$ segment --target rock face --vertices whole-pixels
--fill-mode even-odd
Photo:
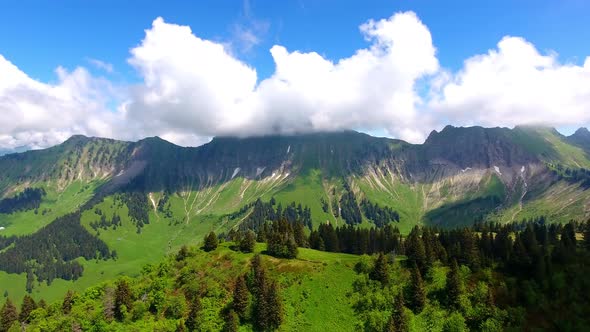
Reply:
[[[49,149],[8,155],[0,158],[0,190],[8,188],[14,182],[31,182],[58,179],[65,182],[80,179],[111,178],[114,184],[132,183],[136,187],[154,191],[173,188],[190,182],[200,187],[230,180],[236,176],[252,179],[263,178],[277,172],[289,173],[293,176],[311,169],[320,169],[325,177],[344,177],[354,174],[362,174],[370,168],[383,167],[410,181],[419,182],[428,182],[478,169],[490,169],[509,180],[530,165],[539,164],[544,160],[527,146],[528,142],[519,137],[518,129],[473,127],[459,128],[447,126],[440,132],[433,131],[424,144],[414,145],[398,140],[372,137],[368,135],[351,131],[283,136],[272,136],[245,138],[225,137],[214,138],[210,143],[194,148],[180,147],[156,137],[132,143],[106,139],[75,136],[60,145]],[[590,136],[587,130],[581,130],[568,139],[583,144]]]
[[[239,177],[254,181],[280,178],[280,183],[285,183],[316,170],[320,170],[323,180],[338,179],[364,178],[378,190],[393,192],[397,181],[414,188],[421,186],[425,210],[451,197],[458,202],[465,197],[476,197],[478,191],[486,195],[484,187],[498,179],[506,192],[497,195],[497,204],[504,204],[509,201],[524,201],[532,191],[544,191],[556,180],[547,166],[561,164],[571,168],[579,167],[580,156],[572,162],[568,159],[562,159],[564,147],[590,149],[590,132],[584,128],[567,138],[549,128],[519,127],[513,129],[476,127],[462,128],[447,126],[441,132],[433,131],[424,144],[416,145],[395,139],[379,138],[352,131],[281,136],[270,136],[245,138],[219,137],[204,145],[196,148],[180,147],[157,137],[148,138],[135,142],[124,142],[108,139],[74,136],[62,144],[48,149],[0,156],[0,194],[4,195],[20,185],[39,182],[54,183],[63,187],[76,180],[88,181],[100,179],[106,182],[98,192],[106,194],[122,190],[140,190],[145,192],[199,190],[225,183]]]

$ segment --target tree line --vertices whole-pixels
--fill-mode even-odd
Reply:
[[[112,259],[117,254],[110,251],[106,244],[96,236],[89,233],[80,223],[80,211],[60,217],[34,234],[16,237],[12,242],[13,245],[0,253],[0,268],[9,273],[26,273],[31,276],[27,282],[27,288],[30,292],[32,288],[33,274],[39,283],[45,281],[49,284],[56,278],[68,280],[75,280],[83,274],[83,266],[74,259],[82,257],[88,260],[95,259]]]
[[[43,197],[47,194],[43,188],[26,188],[21,192],[12,197],[6,198],[0,200],[0,213],[9,214],[16,212],[29,210],[38,209]]]

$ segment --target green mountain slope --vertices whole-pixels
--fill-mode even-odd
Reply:
[[[423,145],[415,145],[397,140],[373,137],[352,131],[284,136],[243,138],[219,137],[198,148],[179,147],[156,137],[134,142],[76,136],[54,148],[0,156],[0,197],[5,199],[13,197],[27,188],[43,188],[46,192],[38,208],[0,214],[0,237],[33,235],[56,218],[81,209],[81,222],[88,232],[117,252],[117,260],[89,260],[74,258],[85,268],[82,276],[74,281],[56,279],[49,285],[44,281],[34,281],[33,294],[50,300],[70,288],[80,290],[101,280],[122,274],[135,276],[144,264],[157,261],[185,244],[196,244],[210,231],[221,233],[238,228],[252,210],[252,204],[258,199],[268,202],[273,199],[284,208],[294,202],[310,209],[314,228],[325,222],[338,226],[352,223],[368,228],[375,223],[362,207],[363,200],[393,210],[399,215],[399,221],[392,221],[405,235],[414,225],[429,224],[445,227],[467,225],[480,221],[511,222],[547,214],[554,221],[584,220],[590,216],[590,193],[580,170],[590,168],[586,131],[581,130],[568,138],[549,128],[530,127],[502,128],[457,128],[448,126],[440,132],[433,132]],[[25,294],[27,273],[10,274],[0,271],[0,285],[14,285],[7,289],[11,294]],[[95,227],[103,216],[108,224],[116,214],[121,224]],[[359,210],[359,220],[346,219],[345,210]],[[10,241],[5,247],[0,247],[0,255],[11,247]]]

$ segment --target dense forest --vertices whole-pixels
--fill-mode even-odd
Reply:
[[[13,245],[0,252],[0,265],[5,272],[12,273],[27,273],[27,291],[31,291],[35,275],[39,282],[45,281],[49,284],[56,278],[68,280],[74,280],[82,276],[83,266],[74,259],[83,256],[86,260],[115,258],[116,253],[110,251],[106,244],[97,237],[90,234],[80,223],[80,213],[74,213],[58,218],[35,234],[18,237],[1,238],[0,242],[7,242]]]
[[[0,201],[0,213],[8,214],[21,211],[25,211],[29,210],[38,209],[40,205],[42,198],[47,194],[43,188],[26,188],[25,190],[17,194],[13,197],[5,198]]]
[[[415,227],[408,236],[403,236],[392,226],[369,230],[369,236],[350,226],[339,228],[325,227],[313,235],[326,242],[337,241],[330,249],[349,251],[348,243],[368,243],[366,248],[373,248],[373,256],[361,255],[353,267],[356,277],[349,292],[357,323],[350,330],[379,331],[400,331],[417,330],[452,331],[544,330],[585,331],[590,327],[590,282],[587,278],[590,267],[590,223],[546,224],[543,218],[509,225],[483,224],[468,228],[445,230],[427,227]],[[68,292],[62,301],[53,304],[37,303],[29,298],[23,299],[20,311],[8,297],[0,313],[0,332],[15,326],[43,327],[47,331],[97,329],[101,330],[140,329],[175,331],[222,330],[237,331],[242,325],[246,330],[267,331],[280,328],[285,320],[285,284],[277,281],[281,271],[268,271],[271,255],[285,258],[284,251],[271,249],[277,235],[287,238],[294,238],[293,227],[284,218],[276,222],[269,221],[271,231],[267,236],[266,255],[252,254],[250,263],[241,266],[227,254],[216,254],[218,241],[214,233],[207,236],[205,246],[211,245],[205,253],[195,248],[184,247],[161,264],[145,266],[141,276],[133,279],[123,278],[91,288],[82,294]],[[231,233],[240,241],[235,243],[234,250],[250,252],[254,246],[241,247],[243,239],[254,240],[252,230]],[[311,234],[306,243],[312,245]]]
[[[552,170],[555,175],[560,179],[563,179],[571,183],[580,183],[580,186],[587,189],[590,188],[590,170],[583,168],[575,168],[565,167],[561,164],[557,164]]]
[[[363,199],[359,204],[351,189],[345,185],[345,191],[338,204],[346,224],[337,227],[327,222],[314,229],[310,208],[294,202],[284,206],[272,199],[268,202],[258,200],[223,218],[242,221],[226,234],[208,233],[201,249],[184,247],[160,264],[146,266],[140,276],[103,283],[80,294],[69,291],[58,304],[36,303],[28,294],[22,301],[20,310],[8,296],[0,312],[0,332],[22,326],[38,327],[47,331],[86,330],[99,326],[98,330],[151,330],[174,331],[220,330],[235,331],[245,326],[246,330],[266,331],[280,329],[285,320],[285,288],[289,286],[280,271],[266,268],[282,260],[297,260],[303,247],[335,254],[353,254],[357,261],[350,269],[356,276],[347,294],[357,322],[350,329],[368,331],[400,331],[415,330],[460,331],[472,330],[491,331],[533,329],[576,331],[590,329],[590,281],[586,277],[590,272],[590,223],[552,223],[544,217],[506,224],[478,223],[470,227],[450,228],[416,226],[405,236],[396,226],[398,212]],[[51,283],[55,278],[74,280],[82,276],[83,268],[75,259],[116,259],[117,254],[95,235],[90,234],[80,223],[80,211],[59,218],[35,234],[16,237],[0,237],[0,267],[10,273],[27,273],[27,291],[32,292],[34,281]],[[131,219],[138,231],[148,222],[149,205],[146,193],[132,192],[117,195],[113,204],[126,205]],[[93,208],[95,218],[89,225],[96,230],[120,227],[122,218],[115,212],[109,219],[99,208]],[[166,194],[156,209],[164,213],[170,209]],[[238,261],[227,253],[217,254],[223,247],[241,255]],[[358,226],[363,216],[373,222],[373,227]]]
[[[280,219],[284,219],[290,223],[293,224],[297,222],[302,223],[305,227],[312,228],[312,218],[310,208],[306,206],[304,207],[300,204],[293,202],[283,207],[281,203],[277,204],[275,199],[271,198],[270,202],[264,202],[258,198],[255,202],[246,205],[236,212],[229,215],[228,216],[230,220],[236,220],[245,216],[244,221],[240,223],[240,229],[245,230],[249,229],[253,230],[257,230],[265,225],[269,221],[279,221]]]
[[[464,284],[449,285],[432,299],[447,308],[463,311],[462,323],[471,330],[488,329],[488,325],[520,327],[534,327],[567,330],[583,330],[590,327],[590,281],[585,277],[590,271],[590,223],[547,224],[545,217],[510,224],[482,223],[469,228],[445,229],[417,226],[403,239],[398,229],[389,225],[380,228],[362,229],[349,225],[335,228],[328,224],[322,224],[318,230],[313,230],[307,240],[295,241],[298,222],[291,225],[284,219],[271,223],[272,236],[266,236],[267,254],[282,258],[294,258],[297,254],[296,246],[308,246],[317,250],[358,254],[379,254],[373,271],[364,266],[359,269],[368,273],[368,278],[380,281],[385,286],[389,281],[388,267],[397,255],[405,255],[403,267],[411,272],[413,282],[422,285],[411,285],[405,295],[409,303],[408,307],[422,311],[426,299],[411,298],[425,292],[422,280],[433,273],[433,268],[449,267],[451,280],[459,278],[453,274],[463,273],[469,276]],[[486,292],[481,299],[473,297],[478,287],[485,287]],[[386,327],[364,326],[365,329],[378,331]],[[478,305],[483,312],[468,312]],[[584,241],[578,241],[576,234],[582,234]],[[260,226],[258,234],[266,228]]]

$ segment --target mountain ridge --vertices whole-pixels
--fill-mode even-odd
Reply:
[[[557,165],[574,169],[590,165],[588,153],[573,137],[586,137],[583,129],[568,137],[561,135],[553,128],[533,126],[518,126],[514,128],[455,127],[449,125],[438,131],[433,131],[423,144],[411,144],[401,140],[376,137],[350,130],[343,131],[287,135],[272,135],[242,138],[229,136],[216,137],[200,147],[181,147],[158,137],[148,137],[135,142],[120,141],[112,139],[74,135],[63,143],[47,149],[0,156],[0,193],[5,197],[27,186],[43,183],[64,188],[76,181],[90,182],[101,181],[98,192],[102,196],[123,190],[139,190],[145,192],[177,192],[189,190],[203,190],[232,182],[238,178],[258,183],[275,182],[281,187],[319,171],[318,185],[325,186],[339,181],[367,183],[392,196],[394,186],[422,187],[425,210],[448,200],[432,188],[443,186],[456,193],[455,198],[474,196],[469,192],[481,190],[482,181],[496,176],[508,192],[501,200],[505,203],[517,199],[510,197],[522,195],[519,201],[530,198],[522,193],[524,185],[531,187],[526,190],[549,187],[560,178],[551,171]]]

